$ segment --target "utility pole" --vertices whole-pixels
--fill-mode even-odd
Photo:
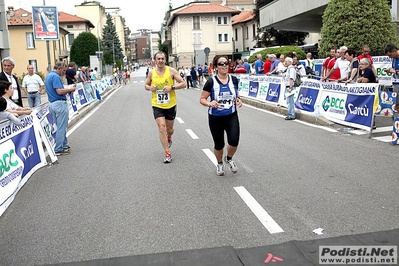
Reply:
[[[46,40],[46,44],[47,56],[48,64],[47,71],[48,73],[51,72],[52,68],[51,67],[51,62],[50,51],[49,42],[50,41]],[[43,0],[43,6],[45,6],[46,5],[45,0]]]
[[[10,41],[8,28],[7,23],[7,18],[6,13],[5,4],[4,0],[0,0],[0,31],[2,34],[2,42],[0,42],[0,60],[6,57],[10,57]]]

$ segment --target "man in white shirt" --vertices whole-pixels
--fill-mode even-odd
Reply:
[[[339,77],[338,81],[344,81],[347,79],[349,72],[349,67],[350,63],[349,61],[345,59],[345,54],[348,49],[346,46],[342,46],[340,49],[339,54],[340,52],[340,58],[337,59],[334,66],[327,74],[323,81],[325,81],[333,74],[335,70],[339,68],[340,72],[340,79]]]
[[[23,79],[22,86],[22,90],[26,93],[30,109],[31,108],[41,105],[41,92],[44,88],[44,83],[40,76],[34,73],[34,69],[33,65],[28,65],[27,67],[28,73]]]

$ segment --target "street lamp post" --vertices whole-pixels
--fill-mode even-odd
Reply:
[[[100,19],[97,24],[97,33],[98,45],[97,58],[98,56],[99,65],[100,79],[102,76],[102,58],[103,54],[101,50],[100,52],[100,41],[99,28],[99,24],[105,14],[103,14],[100,18]]]

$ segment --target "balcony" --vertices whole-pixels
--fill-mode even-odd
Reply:
[[[171,43],[171,34],[169,30],[162,29],[161,36],[161,43],[164,45],[170,45]]]
[[[70,53],[68,49],[62,49],[64,50],[60,50],[59,58],[61,59],[66,58],[68,57]]]

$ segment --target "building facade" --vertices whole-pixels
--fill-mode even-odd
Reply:
[[[227,55],[232,57],[234,52],[232,26],[232,17],[241,11],[217,4],[207,3],[197,3],[197,2],[169,11],[167,18],[167,28],[164,30],[162,42],[169,47],[169,63],[175,67],[188,66],[207,63],[211,61],[215,55]]]
[[[233,17],[232,28],[233,26],[233,49],[234,59],[239,59],[250,56],[250,49],[256,46],[256,38],[258,30],[257,25],[254,19],[255,15],[253,11],[241,11],[241,13]]]
[[[23,9],[13,10],[13,7],[9,7],[8,12],[10,14],[7,18],[7,22],[10,40],[10,56],[15,60],[14,74],[20,77],[27,73],[27,65],[30,64],[34,66],[35,72],[41,72],[45,74],[53,69],[52,68],[57,61],[63,61],[68,64],[68,51],[67,36],[70,32],[61,27],[61,22],[59,29],[59,40],[49,41],[49,50],[47,54],[47,48],[46,41],[35,40],[32,22],[32,13]]]

